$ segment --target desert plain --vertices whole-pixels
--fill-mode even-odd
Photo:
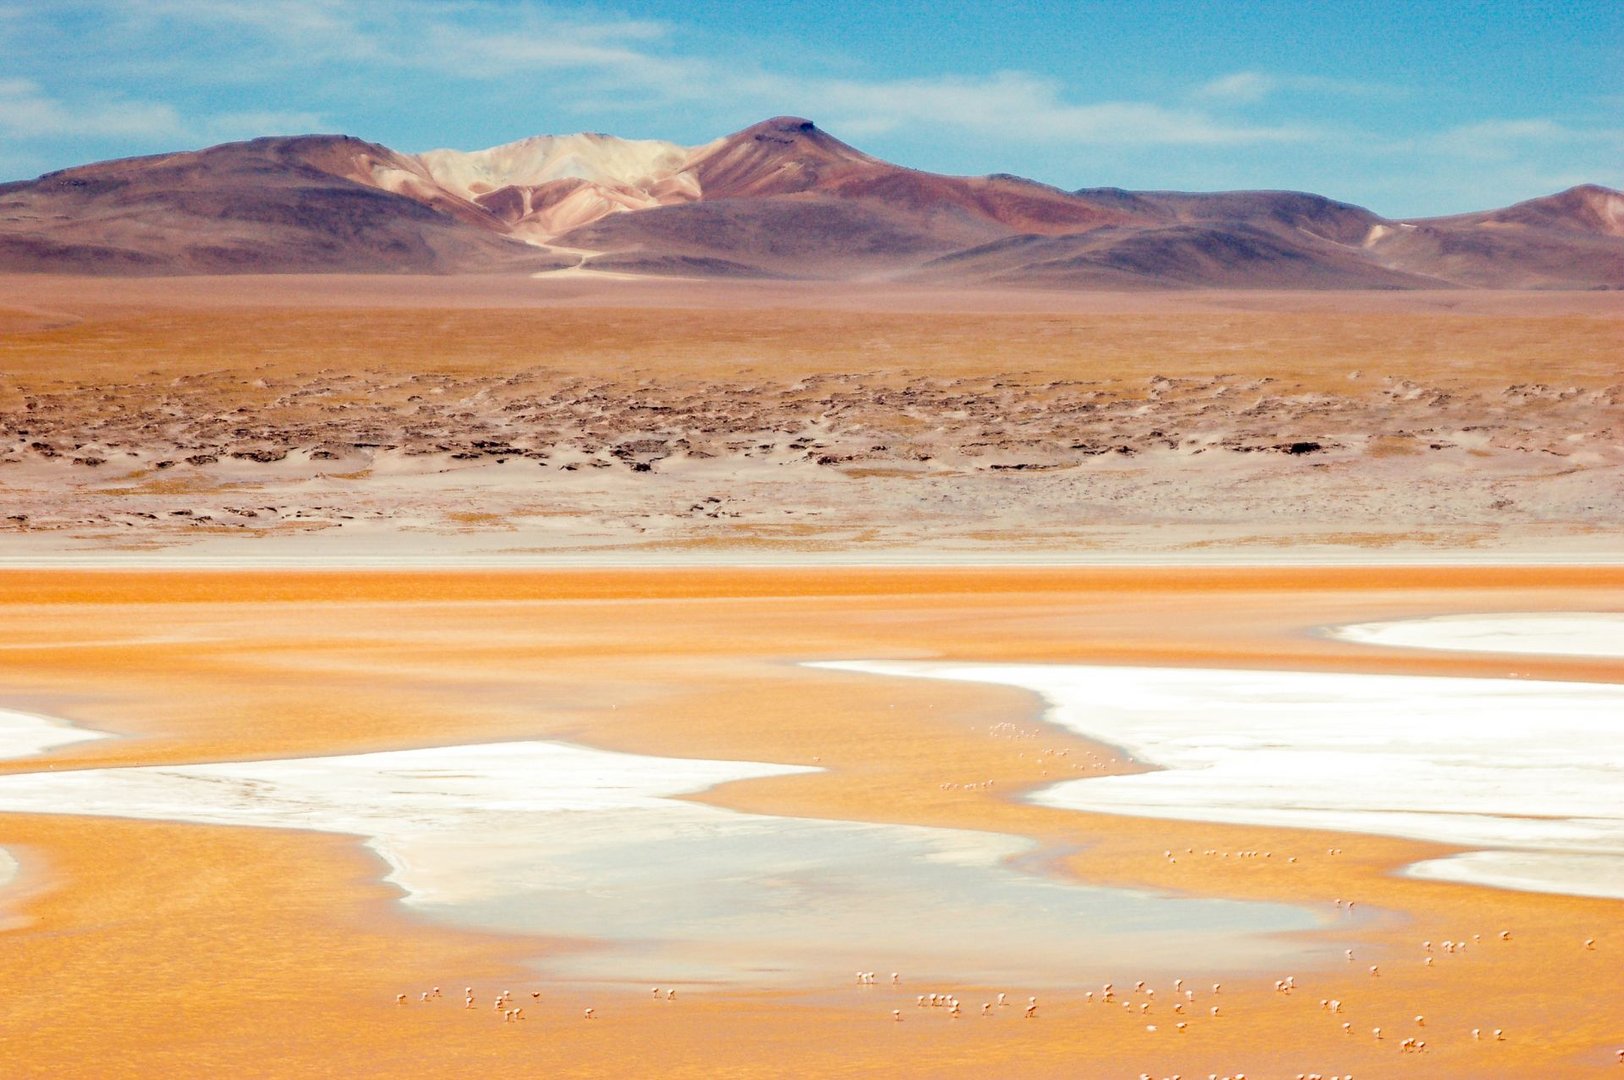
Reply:
[[[1405,871],[1462,849],[1401,836],[1071,811],[1035,797],[1058,782],[1142,774],[1153,765],[1061,725],[1031,690],[804,666],[823,661],[939,661],[1402,676],[1612,687],[1624,682],[1620,657],[1379,647],[1330,637],[1326,628],[1453,616],[1624,612],[1619,293],[965,292],[885,286],[640,281],[568,272],[532,278],[5,278],[1,314],[0,709],[104,734],[0,761],[0,845],[15,868],[0,889],[0,1072],[8,1076],[441,1076],[475,1067],[521,1075],[1610,1076],[1623,1046],[1618,898],[1431,880]],[[954,831],[938,862],[974,864],[980,836],[1008,846],[974,881],[1123,891],[1107,909],[1146,913],[1137,938],[1106,917],[1053,930],[1053,916],[928,890],[909,896],[891,934],[868,934],[885,859],[825,896],[815,886],[840,863],[775,869],[755,886],[784,910],[710,910],[692,872],[626,941],[500,910],[461,920],[413,901],[409,867],[306,806],[304,828],[120,816],[139,808],[50,802],[68,773],[178,775],[256,805],[255,766],[442,748],[540,743],[670,760],[772,763],[781,771],[680,792],[666,802],[774,822]],[[763,952],[746,931],[816,908],[822,935]],[[563,889],[562,911],[613,907],[614,868]],[[1241,904],[1231,924],[1182,923],[1164,899]],[[710,927],[702,966],[680,937]],[[716,885],[750,877],[721,853]]]
[[[656,557],[737,549],[766,557],[848,552],[861,560],[1095,557],[1298,551],[1617,553],[1624,390],[1618,363],[1624,300],[1615,292],[983,292],[876,284],[674,282],[565,274],[560,277],[5,278],[1,350],[6,550],[56,557],[79,550],[229,557],[251,535],[256,555],[411,553],[569,558],[607,549]]]

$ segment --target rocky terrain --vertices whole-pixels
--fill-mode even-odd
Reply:
[[[1133,532],[1147,551],[1218,544],[1473,545],[1547,526],[1616,537],[1624,495],[1624,383],[1595,389],[1522,382],[1487,391],[1349,374],[1345,389],[1327,393],[1281,377],[1153,377],[1141,383],[834,374],[780,380],[586,379],[538,369],[495,377],[319,371],[244,383],[231,372],[40,391],[20,389],[0,420],[0,480],[7,492],[4,530],[70,550],[77,539],[118,546],[186,545],[208,537],[344,531],[475,535],[482,550],[566,552],[644,544],[677,550],[715,544],[815,551],[829,544],[875,550],[965,545],[1012,551],[1107,547]]]

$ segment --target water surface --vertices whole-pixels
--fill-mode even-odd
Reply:
[[[228,825],[307,829],[356,834],[385,859],[407,905],[447,923],[594,941],[548,959],[550,973],[611,981],[773,983],[850,977],[852,970],[906,970],[910,977],[1052,986],[1153,974],[1248,970],[1300,963],[1325,951],[1276,932],[1313,929],[1323,916],[1286,905],[1170,897],[1145,892],[1082,886],[1021,869],[1034,848],[1024,839],[983,832],[744,814],[675,798],[732,780],[812,771],[803,766],[645,757],[544,742],[512,742],[290,760],[82,770],[0,776],[0,811],[94,814]]]

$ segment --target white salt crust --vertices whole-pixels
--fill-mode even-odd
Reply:
[[[1089,812],[1392,835],[1481,850],[1410,867],[1417,876],[1528,890],[1624,898],[1624,686],[1531,680],[1065,665],[964,664],[927,662],[840,662],[815,666],[883,675],[962,680],[1023,687],[1047,702],[1047,720],[1111,745],[1159,771],[1064,781],[1032,796],[1041,804]],[[1543,627],[1537,643],[1572,648],[1571,636]],[[1482,621],[1471,630],[1473,640],[1530,640],[1530,635],[1486,634]],[[1407,640],[1424,640],[1432,619],[1404,629]]]
[[[1334,628],[1328,632],[1333,637],[1361,644],[1461,651],[1525,654],[1624,657],[1624,613],[1520,613],[1516,614],[1445,616],[1423,619],[1357,624]]]
[[[1284,963],[1314,954],[1314,948],[1269,933],[1312,928],[1318,916],[1284,905],[1178,898],[1068,884],[1018,865],[1032,846],[1021,838],[981,832],[743,814],[673,798],[734,780],[817,771],[803,766],[645,757],[542,742],[514,742],[292,760],[41,772],[0,776],[0,811],[68,813],[327,831],[358,835],[387,862],[406,902],[429,916],[465,924],[593,941],[588,951],[550,951],[549,970],[584,978],[677,978],[770,983],[851,968],[934,965],[941,977],[1055,980],[1086,970],[1105,978],[1173,966],[1191,972]]]
[[[29,757],[63,745],[104,737],[101,733],[78,727],[45,716],[0,708],[0,760]]]

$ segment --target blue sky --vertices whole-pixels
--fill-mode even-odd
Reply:
[[[1053,3],[940,0],[879,5],[848,0],[752,4],[713,0],[587,4],[490,0],[0,0],[0,179],[18,179],[89,160],[194,147],[264,134],[341,131],[407,151],[490,146],[532,134],[589,130],[699,144],[773,114],[806,115],[843,140],[898,164],[948,173],[1012,172],[1066,187],[1309,189],[1396,216],[1457,212],[1505,204],[1587,181],[1624,186],[1624,3],[1601,2],[1225,2]]]

